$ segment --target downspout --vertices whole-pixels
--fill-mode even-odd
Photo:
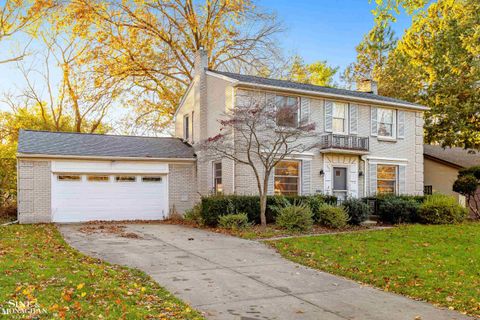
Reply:
[[[368,159],[367,155],[363,155],[362,154],[361,159],[364,163],[364,197],[366,197],[368,193],[367,192],[367,183],[368,169],[369,171],[368,166],[367,161],[368,163]]]

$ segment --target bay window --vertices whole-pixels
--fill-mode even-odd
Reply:
[[[298,195],[300,176],[300,165],[299,161],[281,161],[275,166],[274,173],[274,193],[277,195]]]

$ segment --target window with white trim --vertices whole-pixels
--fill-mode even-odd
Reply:
[[[386,137],[395,138],[396,128],[396,120],[395,122],[396,115],[395,110],[391,109],[379,108],[377,110],[377,135],[380,137]]]
[[[97,175],[91,175],[87,176],[87,181],[92,182],[108,182],[109,180],[109,176]]]
[[[58,181],[80,181],[82,180],[80,175],[58,175],[57,178]]]
[[[377,164],[377,194],[397,194],[398,176],[398,166],[392,165],[385,165]]]
[[[220,194],[223,192],[222,173],[222,165],[221,161],[219,161],[213,163],[213,172],[214,186],[214,190],[215,194]]]
[[[349,104],[345,103],[334,102],[333,104],[332,121],[332,125],[333,133],[347,134],[348,122],[348,105]]]
[[[162,177],[154,176],[146,176],[142,177],[142,182],[151,183],[158,183],[162,182]]]
[[[276,121],[278,126],[291,127],[297,127],[299,122],[299,107],[300,105],[298,97],[290,96],[277,95],[275,98],[275,104],[277,112],[277,117]]]
[[[116,176],[115,179],[116,182],[135,182],[136,180],[136,176]]]
[[[186,114],[183,119],[183,132],[184,130],[183,136],[184,140],[188,140],[189,138],[189,116],[190,115]]]
[[[299,195],[300,175],[300,161],[281,161],[275,166],[274,173],[274,193],[277,195]]]

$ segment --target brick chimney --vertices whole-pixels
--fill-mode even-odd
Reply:
[[[377,82],[373,80],[369,79],[364,79],[357,81],[356,87],[357,91],[362,92],[370,93],[374,94],[378,94],[378,89]]]
[[[204,49],[203,47],[200,47],[196,53],[195,57],[194,68],[194,77],[196,77],[200,75],[204,75],[205,71],[208,67],[208,57],[207,53]]]

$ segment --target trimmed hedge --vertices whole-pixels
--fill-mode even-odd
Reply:
[[[426,224],[453,224],[462,222],[468,217],[468,210],[459,204],[454,197],[441,194],[434,194],[427,197],[425,201],[420,206],[418,212],[419,221]]]
[[[402,223],[415,223],[420,222],[417,215],[418,209],[425,199],[425,196],[409,195],[378,195],[380,196],[364,198],[366,201],[371,200],[375,201],[375,205],[373,209],[373,214],[378,215],[380,220],[385,223],[393,224]]]
[[[260,201],[259,196],[227,195],[213,195],[215,196],[202,197],[201,204],[201,214],[204,223],[209,226],[217,226],[218,222],[220,216],[229,214],[246,213],[250,222],[260,224]],[[286,200],[291,204],[297,204],[302,203],[309,204],[309,200],[313,198],[319,199],[323,202],[330,204],[334,204],[338,201],[335,196],[321,195],[315,195],[311,196],[267,196],[267,202],[266,215],[267,223],[271,223],[275,222],[275,210],[272,210],[272,207],[276,207],[283,204]]]

